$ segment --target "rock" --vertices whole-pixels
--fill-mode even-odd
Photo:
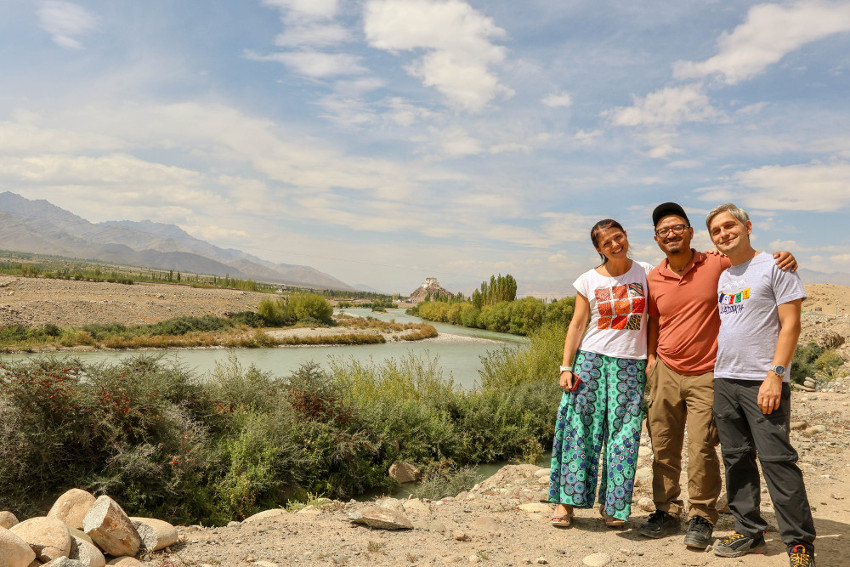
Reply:
[[[649,512],[655,511],[655,507],[654,502],[651,498],[645,497],[639,498],[638,505],[639,509]]]
[[[104,567],[107,562],[102,552],[92,543],[81,538],[72,536],[72,543],[69,558],[78,560],[86,567]]]
[[[534,476],[540,478],[540,477],[544,477],[548,480],[550,476],[550,472],[551,472],[549,468],[539,468],[538,470],[534,472]]]
[[[29,544],[39,560],[45,562],[69,555],[71,547],[71,536],[67,526],[58,519],[43,517],[35,517],[13,526],[10,530]]]
[[[130,519],[139,534],[145,549],[152,551],[157,551],[172,545],[178,541],[178,534],[176,528],[169,523],[159,519],[151,518],[131,517]],[[144,536],[140,530],[140,527],[146,532]]]
[[[0,527],[0,565],[7,567],[27,567],[35,560],[36,555],[27,542],[17,535],[4,527]]]
[[[419,468],[409,463],[400,463],[396,462],[391,465],[388,472],[389,476],[401,484],[416,482],[421,478],[421,472]]]
[[[552,510],[552,506],[551,504],[535,502],[536,503],[527,503],[517,506],[519,509],[528,512],[549,514]]]
[[[96,502],[95,496],[84,490],[73,488],[61,495],[55,502],[47,514],[48,518],[55,518],[61,521],[70,527],[78,529],[82,529],[83,520],[90,507]]]
[[[410,521],[403,513],[393,510],[373,506],[359,511],[355,511],[349,514],[349,518],[353,523],[364,524],[372,528],[393,530],[400,529],[412,529],[413,525]]]
[[[582,562],[584,566],[591,567],[603,567],[611,563],[612,559],[608,554],[602,553],[596,553],[587,556],[583,558]]]
[[[470,536],[465,532],[461,531],[456,531],[452,533],[453,540],[467,542],[471,540]]]
[[[89,536],[82,531],[74,528],[68,527],[69,531],[72,537],[72,538],[76,538],[81,539],[90,543],[94,546],[94,543],[90,536]]]
[[[99,497],[89,510],[83,521],[83,529],[104,552],[115,557],[128,556],[135,556],[141,545],[141,541],[137,532],[128,516],[120,506],[108,496],[104,495]]]
[[[250,523],[262,521],[272,521],[280,518],[288,514],[287,510],[280,508],[275,509],[271,509],[263,511],[246,518],[243,522],[246,523]]]
[[[144,563],[130,556],[122,556],[120,557],[116,557],[108,561],[106,565],[110,566],[127,567],[144,567]]]
[[[0,511],[0,527],[8,529],[19,523],[18,519],[12,512],[8,511]]]
[[[808,426],[808,422],[804,420],[800,421],[790,422],[790,429],[793,431],[800,431],[806,429]]]
[[[376,504],[382,508],[396,511],[401,512],[404,510],[403,501],[395,498],[384,498],[377,501],[376,500]]]
[[[727,493],[726,495],[725,490],[719,497],[716,506],[717,512],[723,514],[731,514],[731,510],[729,507]]]
[[[275,563],[267,561],[260,560],[253,563],[253,567],[277,567],[279,566]]]
[[[48,566],[51,567],[85,567],[81,561],[63,556],[59,558],[52,560],[46,563],[42,564],[42,567]]]

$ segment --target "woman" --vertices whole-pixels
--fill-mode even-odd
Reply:
[[[566,337],[559,383],[564,390],[557,415],[550,480],[549,501],[557,504],[552,521],[557,528],[570,526],[574,508],[590,508],[594,506],[599,458],[604,446],[601,482],[599,491],[600,513],[608,527],[623,526],[630,513],[632,491],[640,439],[647,353],[646,307],[647,287],[646,275],[653,267],[649,264],[636,262],[629,259],[627,234],[619,223],[609,218],[596,223],[591,231],[591,241],[603,260],[601,265],[581,275],[573,284],[577,291],[574,312]]]

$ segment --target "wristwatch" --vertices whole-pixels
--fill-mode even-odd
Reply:
[[[559,368],[560,373],[562,373],[566,371],[568,372],[572,372],[572,367],[570,366],[566,366],[560,365]]]
[[[775,366],[771,366],[769,370],[773,371],[775,374],[781,378],[785,376],[786,370],[785,366],[780,365],[773,365]]]

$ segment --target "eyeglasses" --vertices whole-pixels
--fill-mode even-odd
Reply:
[[[680,235],[690,226],[683,224],[678,224],[667,227],[663,227],[656,230],[655,233],[657,236],[663,238],[667,236],[672,232],[675,235]]]

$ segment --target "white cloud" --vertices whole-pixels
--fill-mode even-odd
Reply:
[[[634,97],[634,105],[630,107],[618,107],[606,112],[605,115],[610,116],[613,123],[620,126],[671,126],[680,124],[684,122],[702,122],[718,116],[718,112],[712,107],[700,84],[691,84],[679,87],[667,87],[649,94],[645,98]]]
[[[561,92],[549,94],[540,101],[547,106],[554,108],[564,107],[568,107],[572,105],[572,97],[568,93]]]
[[[327,53],[309,50],[277,53],[266,55],[260,55],[250,51],[246,51],[246,57],[253,60],[262,61],[269,61],[281,63],[304,75],[315,78],[324,78],[342,75],[362,74],[365,70],[360,64],[360,58],[351,54],[341,53]]]
[[[59,0],[48,0],[40,3],[37,13],[40,27],[50,35],[53,42],[59,46],[68,49],[82,49],[83,46],[79,38],[96,28],[96,19],[90,12],[75,4]]]
[[[275,38],[275,45],[282,47],[311,47],[316,48],[333,46],[349,40],[351,35],[348,30],[339,24],[324,24],[311,23],[303,25],[288,25],[286,30]]]
[[[384,102],[388,110],[385,112],[384,116],[396,124],[400,126],[408,127],[421,120],[431,117],[433,113],[427,109],[415,105],[399,97],[392,97]]]
[[[338,0],[263,0],[263,4],[269,6],[278,8],[284,14],[294,17],[313,18],[317,19],[324,18],[332,18],[337,14],[338,8]]]
[[[736,173],[729,186],[712,188],[703,190],[702,200],[718,202],[733,200],[746,208],[772,210],[832,212],[842,210],[850,205],[850,163],[838,162],[829,164],[813,163],[805,165],[779,166],[767,166]]]
[[[439,130],[433,129],[432,132],[435,143],[446,156],[456,157],[478,154],[483,151],[483,146],[480,140],[473,137],[465,130],[457,125],[443,130]]]
[[[424,85],[434,87],[446,97],[452,106],[469,111],[479,111],[499,94],[509,96],[514,93],[501,84],[490,68],[505,59],[505,48],[492,43],[491,39],[504,37],[506,32],[493,24],[492,20],[482,15],[468,4],[457,0],[370,0],[365,7],[364,24],[367,39],[372,47],[393,52],[424,49],[428,53],[406,67],[407,72],[423,81]]]
[[[768,66],[779,61],[787,54],[807,44],[841,32],[850,31],[850,2],[803,1],[785,5],[773,4],[761,4],[751,8],[746,21],[730,33],[722,35],[718,41],[719,54],[703,62],[678,62],[675,66],[675,76],[680,79],[701,78],[717,74],[728,84],[735,84],[759,74]]]

